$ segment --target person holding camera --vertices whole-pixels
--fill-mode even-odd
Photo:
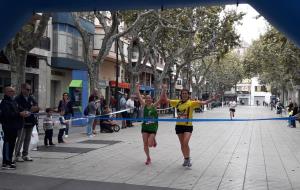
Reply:
[[[2,169],[11,170],[12,170],[16,169],[16,165],[12,158],[16,143],[17,135],[18,135],[18,131],[22,129],[23,125],[23,118],[28,117],[29,115],[27,111],[21,110],[19,109],[16,101],[14,100],[15,90],[13,87],[9,86],[10,87],[5,87],[4,92],[4,97],[0,104],[0,121],[2,125],[2,129],[4,133],[3,153],[2,158],[3,156],[2,165]]]
[[[27,112],[28,116],[24,118],[24,121],[23,128],[18,130],[18,137],[17,144],[15,152],[16,156],[16,161],[19,162],[29,161],[33,161],[33,160],[29,155],[29,147],[31,139],[33,128],[37,123],[36,118],[34,114],[39,112],[39,108],[37,103],[34,98],[30,95],[32,90],[30,85],[26,83],[22,83],[24,84],[21,84],[21,92],[15,99],[17,103],[20,110],[23,110]],[[22,146],[23,147],[22,156],[20,151]]]

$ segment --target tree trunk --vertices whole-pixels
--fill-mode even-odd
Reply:
[[[200,86],[197,90],[197,95],[198,99],[203,98],[201,97],[200,96]]]
[[[93,91],[95,88],[100,89],[99,84],[97,81],[98,81],[97,70],[97,65],[95,64],[86,64],[88,67],[88,71],[90,82],[90,91]]]
[[[15,87],[16,89],[16,93],[20,93],[20,88],[22,83],[25,83],[25,78],[26,74],[25,69],[26,67],[27,53],[26,51],[18,50],[15,57],[11,59],[9,59],[9,61],[11,65],[11,85]]]
[[[155,80],[153,81],[154,93],[154,99],[157,100],[158,99],[160,94],[160,89],[159,91],[160,87],[159,89],[160,81],[159,80]]]
[[[171,97],[172,99],[177,97],[175,97],[176,93],[176,84],[178,79],[179,71],[176,70],[176,74],[175,74],[173,83],[171,83],[172,87],[171,85],[172,91]]]

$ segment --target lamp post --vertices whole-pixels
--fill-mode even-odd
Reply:
[[[139,58],[139,39],[137,38],[135,38],[132,45],[132,55],[131,59],[132,67],[134,72],[132,74],[137,72],[136,71],[136,70],[139,63],[138,64]],[[139,81],[139,77],[140,76],[136,76],[136,74],[134,74],[132,78],[131,76],[131,80],[134,80],[129,82],[131,82],[131,84],[135,84],[137,82],[136,79],[137,77]],[[129,94],[132,94],[132,92],[135,92],[135,85],[133,85],[132,88],[131,90],[130,88],[131,93]]]
[[[115,45],[116,59],[116,78],[115,93],[116,105],[115,104],[117,112],[119,109],[119,95],[118,97],[119,93],[118,95],[119,88],[118,90],[119,74],[119,54],[118,56],[119,52],[118,53],[119,49],[118,51],[119,47],[119,39],[116,39]],[[117,34],[118,32],[118,26],[117,28]]]
[[[188,71],[187,67],[185,67],[182,69],[182,73],[183,87],[184,89],[188,89],[189,91],[188,87],[189,89],[188,84]]]

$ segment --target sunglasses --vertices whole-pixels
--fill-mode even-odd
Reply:
[[[26,89],[27,91],[31,91],[31,89]]]

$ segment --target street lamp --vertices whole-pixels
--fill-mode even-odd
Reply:
[[[188,87],[189,89],[188,84],[188,69],[189,68],[185,67],[182,69],[182,73],[183,87],[184,89],[188,89],[189,91]]]
[[[118,88],[119,90],[118,86],[119,80],[118,81],[119,77],[119,52],[118,53],[119,49],[119,40],[117,37],[115,44],[116,60],[116,79],[115,92],[116,106],[115,104],[117,112],[119,109],[119,99],[118,94],[119,96],[118,92],[119,91]],[[117,27],[117,34],[118,32],[118,25]]]

